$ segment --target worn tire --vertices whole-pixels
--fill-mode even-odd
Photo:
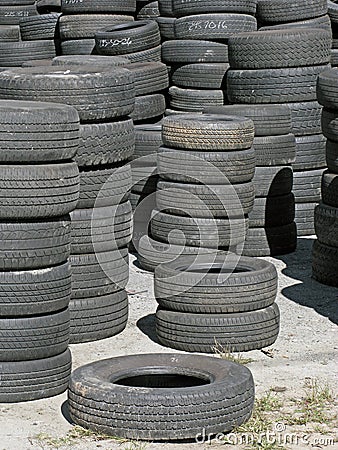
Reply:
[[[333,247],[338,247],[338,208],[332,207],[321,202],[315,209],[314,215],[315,225],[315,229],[318,240],[323,244]]]
[[[319,240],[314,242],[312,253],[312,277],[317,281],[323,284],[338,287],[338,249],[335,247],[331,247],[321,243]]]
[[[301,203],[318,202],[321,198],[321,183],[322,175],[325,169],[313,169],[315,170],[299,171],[294,171],[293,192],[295,196],[296,202]]]
[[[185,88],[194,88],[199,89],[203,88],[208,89],[222,89],[227,71],[230,67],[228,63],[194,63],[192,64],[188,64],[174,68],[171,73],[171,80],[174,85]]]
[[[329,68],[320,74],[317,81],[317,98],[319,103],[325,107],[332,109],[338,109],[338,87],[337,89],[338,81],[338,69],[337,67],[330,69]]]
[[[205,14],[210,12],[217,13],[229,12],[249,14],[255,15],[256,8],[257,0],[232,0],[224,2],[217,0],[203,0],[197,2],[193,0],[188,1],[176,0],[172,0],[172,7],[174,15],[177,17],[187,16],[197,14]]]
[[[9,5],[0,5],[0,25],[19,25],[20,21],[23,17],[35,16],[38,15],[37,9],[35,4],[26,4],[22,5],[18,4],[14,4],[13,5],[11,1]]]
[[[291,127],[291,132],[296,136],[302,136],[309,135],[318,134],[322,132],[321,124],[322,106],[316,101],[308,101],[304,102],[299,102],[287,103],[286,106],[290,109],[292,126]]]
[[[295,203],[294,194],[288,194],[277,196],[259,197],[255,197],[253,209],[248,215],[249,219],[249,228],[260,227],[271,227],[287,225],[293,222],[295,218]]]
[[[338,207],[338,174],[332,173],[326,170],[323,174],[321,184],[322,198],[323,203],[333,207]]]
[[[135,13],[136,9],[136,0],[123,0],[125,1],[117,0],[82,0],[81,2],[77,2],[73,0],[61,0],[61,9],[63,13],[68,14],[78,14],[98,12],[99,13]]]
[[[327,140],[326,147],[326,160],[329,171],[334,173],[338,173],[338,152],[337,143],[329,140]]]
[[[33,59],[38,59],[42,60],[47,59],[51,59],[56,56],[56,52],[54,42],[51,40],[34,40],[32,41],[4,42],[0,42],[0,65],[10,68],[13,67],[20,67],[23,63]]]
[[[129,61],[125,57],[114,56],[90,55],[92,56],[86,55],[67,55],[65,56],[58,56],[53,58],[52,65],[55,66],[84,66],[93,65],[97,68],[108,67],[113,68],[113,67],[129,65]]]
[[[246,239],[243,251],[243,255],[252,257],[275,256],[283,255],[294,252],[296,250],[297,242],[297,232],[296,225],[294,222],[287,225],[265,228],[249,228]]]
[[[256,166],[272,166],[287,165],[294,163],[296,156],[296,143],[294,135],[290,133],[290,134],[271,136],[255,137],[254,140],[253,145],[256,155]]]
[[[228,49],[227,45],[221,43],[208,41],[209,40],[190,40],[192,39],[180,40],[176,39],[171,41],[164,42],[162,45],[162,58],[163,62],[169,65],[180,63],[186,64],[193,63],[228,63]]]
[[[259,197],[278,196],[288,194],[291,192],[293,184],[293,172],[291,166],[269,166],[265,167],[256,167],[255,174],[252,181],[253,181],[255,188],[256,196]]]
[[[52,14],[46,14],[35,16],[25,17],[20,20],[20,29],[21,37],[23,41],[39,40],[45,40],[50,39],[52,40],[57,37],[59,18],[62,15],[59,13]]]
[[[141,96],[135,98],[135,106],[133,111],[130,115],[134,122],[139,122],[145,120],[159,117],[163,116],[166,108],[166,103],[164,94],[149,94]]]
[[[292,165],[294,170],[298,171],[300,170],[315,169],[322,168],[326,167],[326,138],[321,134],[301,136],[296,137],[296,156],[295,160]]]
[[[92,56],[94,52],[95,48],[95,39],[72,39],[74,40],[61,41],[61,54],[65,56],[74,56],[85,55]]]
[[[321,16],[327,13],[327,0],[295,0],[292,4],[287,0],[259,0],[257,7],[257,17],[263,22],[270,22],[274,23],[283,22],[293,22],[298,20],[314,18],[318,16]]]
[[[309,236],[315,234],[314,217],[314,211],[317,204],[318,203],[312,202],[308,203],[295,203],[295,221],[297,228],[297,236]]]
[[[337,143],[338,141],[338,111],[336,110],[332,110],[325,108],[323,108],[321,122],[323,135],[328,139]]]
[[[224,101],[224,92],[220,89],[213,90],[193,89],[182,89],[176,86],[171,86],[169,89],[170,102],[169,100],[170,107],[175,109],[194,112],[198,112],[203,110],[208,107],[213,106],[219,106],[223,105]]]
[[[148,62],[146,63],[132,63],[127,66],[127,69],[132,72],[134,78],[135,94],[136,96],[140,96],[148,94],[152,94],[163,91],[169,87],[169,80],[167,67],[164,64],[155,62]]]

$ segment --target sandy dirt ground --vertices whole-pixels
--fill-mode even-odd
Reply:
[[[267,352],[253,351],[245,353],[245,357],[249,357],[254,361],[247,365],[252,371],[255,381],[257,397],[264,396],[270,388],[282,392],[281,399],[289,399],[301,395],[306,381],[315,380],[321,385],[329,385],[334,392],[338,384],[338,328],[338,289],[322,285],[311,279],[311,250],[313,239],[300,239],[296,253],[278,258],[267,258],[277,266],[279,277],[279,291],[277,302],[281,311],[281,328],[278,340]],[[67,416],[66,393],[54,398],[18,404],[0,404],[0,450],[19,450],[60,449],[91,450],[95,449],[110,450],[154,450],[179,450],[221,448],[245,448],[239,444],[229,447],[219,440],[210,443],[146,443],[128,442],[84,436],[81,430],[74,429]],[[156,309],[156,302],[153,295],[153,275],[142,270],[135,265],[135,257],[131,255],[130,268],[130,281],[128,287],[130,303],[130,318],[127,328],[118,336],[93,343],[72,345],[73,363],[74,368],[89,362],[118,355],[138,354],[144,352],[174,352],[174,350],[162,347],[157,341],[154,329],[154,313]],[[313,430],[303,424],[296,432],[309,432],[309,442],[298,443],[294,449],[321,448],[338,449],[338,441],[316,442]],[[334,424],[334,416],[337,412],[337,403],[332,399],[329,412],[331,420],[327,436],[337,438],[338,431]],[[281,430],[286,427],[282,424],[278,424]],[[281,448],[294,448],[287,445]],[[263,449],[276,448],[272,446]]]

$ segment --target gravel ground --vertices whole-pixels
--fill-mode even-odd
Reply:
[[[337,331],[338,317],[338,290],[318,283],[311,279],[311,250],[313,239],[299,239],[298,251],[293,254],[277,258],[266,258],[277,266],[279,277],[279,291],[277,302],[281,311],[281,330],[278,340],[269,350],[245,352],[245,356],[254,360],[248,364],[254,375],[257,397],[263,396],[270,388],[283,392],[281,399],[289,399],[301,395],[306,381],[316,379],[320,385],[329,384],[334,392],[337,385],[338,349],[338,335]],[[181,443],[129,443],[86,436],[78,429],[74,430],[67,418],[66,393],[54,398],[18,404],[0,404],[0,450],[59,449],[90,450],[99,448],[105,450],[141,450],[145,449],[178,450],[224,448],[224,443],[217,440],[211,444]],[[144,352],[175,352],[158,344],[154,331],[154,315],[156,304],[153,294],[153,276],[137,267],[133,255],[130,264],[130,281],[128,287],[130,295],[130,318],[127,328],[118,336],[93,343],[72,345],[74,368],[89,362],[118,355],[138,354]],[[338,449],[338,441],[316,445],[315,434],[311,434],[309,445],[301,444],[285,448],[323,448]],[[337,438],[338,429],[334,422],[337,412],[337,402],[333,402],[329,410],[330,424],[328,436]],[[305,426],[297,431],[316,432]],[[239,444],[230,448],[245,448]]]

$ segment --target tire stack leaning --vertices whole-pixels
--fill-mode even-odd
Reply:
[[[271,256],[289,253],[295,250],[297,242],[297,233],[294,221],[295,213],[295,201],[292,192],[292,181],[293,177],[291,164],[295,158],[296,149],[295,138],[291,131],[291,116],[289,108],[284,105],[224,105],[226,106],[206,109],[207,113],[245,116],[253,121],[255,126],[255,136],[253,144],[256,157],[256,168],[253,180],[255,188],[255,201],[253,209],[249,214],[249,228],[243,254],[249,256]]]
[[[94,36],[96,31],[119,24],[126,22],[133,21],[136,8],[136,0],[82,0],[80,3],[73,0],[62,0],[61,5],[62,16],[59,21],[59,29],[61,41],[62,55],[79,54],[92,54],[95,47],[95,41]]]
[[[296,203],[296,223],[300,234],[313,234],[313,211],[316,203],[320,198],[320,179],[324,164],[324,150],[325,140],[321,134],[307,135],[313,131],[305,127],[311,122],[313,110],[317,111],[316,94],[316,83],[318,75],[325,70],[330,59],[330,33],[322,29],[299,28],[281,29],[239,34],[229,40],[229,57],[231,69],[229,70],[227,79],[229,100],[234,103],[261,104],[270,103],[287,104],[291,110],[292,121],[300,120],[298,116],[306,116],[305,123],[300,125],[301,131],[296,134],[307,134],[297,137],[295,168],[293,189]],[[315,122],[315,133],[319,131]]]
[[[163,48],[163,61],[171,66],[171,79],[172,85],[169,91],[169,105],[170,109],[196,112],[210,106],[220,106],[227,102],[227,97],[224,88],[224,78],[228,68],[227,61],[227,42],[229,37],[238,32],[257,30],[257,23],[254,16],[256,9],[256,0],[251,0],[244,2],[233,0],[225,2],[213,1],[193,1],[172,0],[173,15],[178,18],[175,21],[175,40],[165,42]]]
[[[79,196],[79,173],[77,165],[72,159],[76,153],[79,142],[79,117],[77,111],[70,106],[58,104],[1,100],[0,105],[0,194],[1,244],[0,261],[0,402],[27,401],[56,395],[66,390],[71,370],[71,356],[68,346],[70,334],[70,321],[69,304],[71,296],[71,269],[69,260],[71,237],[71,223],[69,214],[76,206]]]
[[[237,246],[244,243],[248,225],[247,214],[252,210],[254,199],[254,189],[252,181],[255,167],[255,154],[252,147],[254,128],[251,119],[221,115],[207,115],[186,114],[168,116],[163,121],[162,136],[164,145],[158,151],[158,168],[160,179],[157,185],[156,199],[157,209],[153,211],[150,237],[141,239],[138,250],[140,263],[145,269],[152,270],[159,264],[176,258],[180,255],[195,255],[201,252],[214,252],[217,248],[237,250]]]
[[[323,105],[322,124],[323,132],[327,139],[326,155],[328,170],[324,172],[322,179],[322,202],[315,208],[315,229],[318,240],[314,242],[312,258],[312,273],[314,278],[321,283],[338,287],[338,88],[338,67],[324,72],[319,76],[317,92],[319,102]]]
[[[119,67],[98,69],[91,66],[68,67],[66,71],[54,66],[33,68],[17,69],[0,73],[0,98],[10,99],[17,98],[28,100],[35,98],[45,101],[61,102],[73,105],[78,111],[81,122],[80,129],[80,143],[77,158],[80,168],[80,196],[76,211],[72,215],[72,251],[71,258],[73,282],[70,306],[71,322],[71,343],[100,339],[117,333],[125,327],[128,313],[128,300],[124,289],[128,280],[128,255],[127,246],[131,236],[131,208],[128,198],[131,186],[131,167],[122,162],[134,152],[134,129],[132,120],[126,117],[133,111],[135,94],[132,74],[127,70]]]
[[[314,94],[312,97],[304,95],[295,100],[283,100],[289,104],[295,126],[293,130],[297,143],[296,161],[294,167],[294,193],[296,201],[296,213],[295,217],[298,235],[302,236],[314,234],[314,209],[320,200],[320,182],[322,173],[325,166],[325,138],[321,135],[320,124],[321,107],[317,103]],[[326,0],[298,0],[291,4],[284,0],[277,0],[273,2],[268,0],[259,0],[257,8],[257,20],[263,27],[259,29],[263,31],[273,30],[284,33],[283,28],[296,30],[296,28],[308,29],[309,37],[304,36],[304,42],[297,45],[300,57],[294,61],[294,66],[293,80],[298,80],[302,77],[311,77],[311,71],[316,71],[315,66],[319,69],[332,59],[327,59],[327,47],[331,45],[331,31]],[[323,34],[325,29],[327,35]],[[309,78],[308,83],[312,83]]]

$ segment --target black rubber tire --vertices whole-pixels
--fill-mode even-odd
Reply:
[[[169,100],[170,107],[175,109],[189,111],[194,112],[198,112],[203,110],[208,107],[213,106],[219,106],[223,105],[224,101],[224,93],[221,89],[215,90],[182,89],[176,86],[171,86],[169,89],[170,102]]]
[[[142,20],[146,20],[150,19],[153,20],[160,16],[158,1],[151,1],[149,2],[148,2],[139,9],[137,13],[136,18],[137,21]]]
[[[322,194],[322,201],[327,205],[338,208],[338,174],[332,173],[326,171],[323,173],[321,186]]]
[[[135,98],[135,106],[133,112],[129,114],[135,123],[149,119],[160,117],[162,117],[165,111],[166,107],[166,102],[164,94],[149,94],[141,96]]]
[[[338,6],[335,1],[328,0],[328,14],[333,24],[337,24],[338,22]]]
[[[130,63],[147,62],[161,62],[161,45],[145,50],[122,55],[128,59]]]
[[[287,0],[259,0],[257,7],[257,16],[260,21],[276,23],[281,22],[290,22],[304,19],[308,19],[323,15],[327,13],[327,0],[296,0],[291,3]]]
[[[51,40],[42,40],[36,41],[31,41],[5,42],[0,42],[0,65],[7,67],[20,67],[23,63],[32,59],[51,59],[56,56],[56,52],[54,42]]]
[[[229,61],[232,69],[264,69],[310,66],[324,64],[329,64],[331,57],[331,33],[322,29],[317,29],[315,34],[312,29],[302,28],[291,28],[287,29],[282,29],[241,34],[236,35],[230,38],[228,42],[229,48]]]
[[[34,269],[38,269],[64,263],[70,255],[70,221],[69,216],[65,217],[42,221],[30,221],[20,222],[16,221],[10,222],[1,221],[0,226],[2,241],[0,252],[0,270],[8,271]]]
[[[295,218],[295,202],[294,195],[292,193],[278,196],[258,197],[255,198],[253,210],[249,214],[249,228],[260,227],[273,227],[287,225],[293,222]]]
[[[326,138],[321,134],[301,136],[296,137],[296,158],[292,165],[294,170],[302,170],[322,168],[326,167]]]
[[[218,107],[211,107],[204,110],[204,113],[211,114],[236,115],[237,116],[246,117],[250,119],[254,122],[255,130],[255,136],[270,136],[288,134],[291,132],[291,121],[290,112],[286,105],[268,105],[260,104],[254,105],[226,105]]]
[[[256,167],[255,174],[252,181],[253,181],[255,188],[256,196],[259,197],[278,196],[287,194],[291,193],[293,182],[293,172],[291,166],[270,166],[266,167]]]
[[[173,311],[179,311],[187,313],[210,314],[216,314],[237,313],[258,310],[271,305],[276,300],[278,279],[276,269],[271,263],[253,258],[241,257],[226,258],[217,255],[211,263],[210,257],[206,256],[205,263],[201,256],[197,264],[194,257],[182,257],[173,262],[158,266],[155,270],[154,287],[156,300],[161,308]],[[201,277],[201,270],[206,272]],[[215,273],[211,272],[215,268]]]
[[[320,203],[315,209],[314,215],[315,225],[315,230],[319,241],[323,244],[333,247],[338,247],[338,209],[330,206],[323,203]]]
[[[21,37],[23,41],[39,40],[54,39],[57,35],[59,18],[62,15],[59,13],[52,14],[46,14],[35,16],[25,17],[20,20],[20,29]]]
[[[227,39],[236,33],[253,31],[257,30],[257,24],[256,20],[253,16],[245,14],[226,13],[222,14],[198,14],[180,18],[175,21],[175,34],[177,39],[215,40],[221,41],[226,43]]]
[[[125,165],[104,166],[85,168],[80,171],[80,195],[77,207],[81,209],[97,207],[113,206],[127,200],[132,186],[132,177],[130,164],[123,164]]]
[[[141,125],[135,125],[135,146],[134,159],[145,157],[144,161],[149,161],[149,157],[153,159],[156,166],[157,158],[157,153],[159,148],[162,144],[162,125],[154,124],[155,125],[147,124]]]
[[[125,288],[128,281],[129,272],[128,261],[128,252],[126,248],[93,254],[71,255],[70,259],[72,270],[72,300],[77,299],[81,299],[111,294]]]
[[[204,114],[202,115],[190,114],[173,116],[164,117],[162,125],[162,137],[164,145],[173,148],[194,150],[194,149],[215,151],[234,150],[239,150],[251,148],[254,136],[254,123],[249,119],[228,115],[214,115]]]
[[[176,19],[171,17],[162,17],[160,16],[156,18],[156,20],[158,24],[162,42],[165,40],[173,40],[176,38],[175,35],[175,23]]]
[[[232,0],[224,2],[217,0],[202,0],[197,2],[193,0],[188,1],[176,0],[172,0],[173,10],[174,15],[177,17],[187,16],[197,14],[206,14],[211,11],[214,13],[221,13],[228,12],[249,14],[254,15],[256,11],[257,0]]]
[[[171,73],[171,80],[174,85],[185,88],[194,88],[199,89],[203,88],[208,89],[221,89],[224,84],[224,80],[227,71],[230,67],[228,63],[192,63],[174,68]]]
[[[325,108],[323,108],[322,115],[322,121],[321,119],[322,127],[322,131],[324,136],[328,139],[335,142],[336,144],[338,141],[338,110],[332,110]],[[334,145],[333,143],[332,141],[332,145]]]
[[[145,63],[132,63],[127,66],[127,69],[131,71],[134,77],[135,95],[140,96],[148,94],[153,94],[157,92],[161,92],[169,87],[169,80],[167,67],[163,63],[154,62],[150,63],[149,62]]]
[[[92,56],[86,55],[67,55],[65,56],[58,56],[53,58],[52,65],[55,66],[84,66],[93,65],[97,68],[108,67],[113,68],[113,67],[129,65],[129,61],[125,57],[114,56],[90,55]]]
[[[297,242],[297,230],[296,225],[294,222],[287,225],[267,228],[249,228],[246,239],[242,255],[253,257],[273,256],[277,256],[291,253],[296,250]]]
[[[338,147],[336,142],[333,142],[329,140],[327,140],[326,147],[326,160],[329,171],[334,173],[338,173]]]
[[[307,101],[305,102],[300,102],[288,103],[285,105],[289,107],[291,114],[291,123],[292,121],[291,132],[296,136],[303,136],[307,135],[318,134],[322,132],[321,125],[322,106],[316,101]]]
[[[74,344],[87,342],[91,342],[114,336],[123,331],[127,323],[128,315],[128,297],[125,289],[115,293],[96,297],[81,299],[72,299],[69,306],[70,312],[70,344]]]
[[[299,171],[294,171],[293,193],[295,194],[296,203],[309,203],[316,202],[320,201],[321,197],[321,183],[322,175],[325,169],[313,169],[315,170]]]
[[[317,83],[317,98],[319,103],[325,107],[332,109],[338,109],[338,68],[337,67],[326,70],[319,75]]]
[[[255,190],[252,182],[231,185],[211,185],[193,184],[162,181],[160,180],[157,184],[156,201],[158,209],[169,214],[202,218],[240,217],[249,213],[253,207],[255,195]]]
[[[127,22],[133,21],[133,17],[128,15],[104,14],[78,14],[74,15],[62,15],[59,20],[59,31],[61,40],[78,39],[93,39],[98,31],[102,29]]]
[[[288,28],[311,28],[309,29],[318,28],[323,29],[331,33],[331,21],[329,16],[330,15],[327,14],[311,19],[300,20],[294,21],[294,19],[290,22],[281,23],[277,24],[272,24],[264,26],[259,28],[259,31],[276,30],[284,29]]]
[[[64,215],[75,209],[79,196],[79,173],[77,165],[72,162],[67,162],[56,164],[22,165],[0,165],[0,217],[2,220],[7,219],[17,220],[18,219],[28,219],[47,218]]]
[[[311,101],[316,99],[316,85],[318,76],[328,67],[325,65],[294,68],[243,70],[234,70],[230,69],[227,73],[227,95],[230,102],[235,103],[274,103],[297,102]]]
[[[227,45],[215,42],[204,40],[192,40],[187,39],[185,40],[175,40],[164,42],[162,45],[162,59],[164,63],[169,64],[182,63],[186,64],[191,63],[228,63],[228,49]]]
[[[160,15],[168,17],[174,17],[172,5],[172,0],[158,0],[159,6]]]
[[[338,287],[338,249],[335,247],[331,247],[321,243],[318,240],[314,242],[312,253],[312,277],[317,281],[323,284]]]
[[[21,18],[31,16],[36,16],[38,13],[35,4],[18,5],[13,4],[9,5],[0,5],[0,25],[19,25]]]
[[[93,55],[95,48],[95,39],[81,39],[73,40],[61,41],[61,47],[62,55],[68,56],[73,55],[73,56],[86,55]]]
[[[158,155],[158,171],[161,177],[167,180],[173,181],[210,184],[241,183],[247,182],[253,179],[255,172],[255,152],[253,148],[247,150],[215,152],[211,152],[180,150],[164,147],[160,147]]]
[[[68,308],[57,312],[29,317],[20,317],[0,318],[0,361],[7,362],[33,360],[43,358],[48,358],[64,352],[68,348],[69,338],[69,311]]]
[[[73,158],[77,151],[79,142],[79,119],[77,111],[73,108],[67,105],[38,102],[28,102],[0,100],[0,159],[1,163],[20,163],[43,162],[48,161],[52,162],[66,160]]]
[[[71,214],[72,226],[72,231],[71,250],[72,254],[81,254],[88,253],[103,252],[127,246],[131,240],[132,234],[132,210],[129,201],[116,206],[90,209],[77,209]]]
[[[234,218],[210,219],[185,217],[167,214],[154,209],[153,216],[151,222],[151,236],[163,242],[171,242],[176,245],[200,246],[207,248],[230,247],[243,243],[248,227],[248,218]]]
[[[337,67],[338,65],[338,53],[337,49],[332,49],[331,51],[331,55],[330,62],[332,67]]]
[[[317,203],[312,202],[308,203],[295,203],[295,221],[297,228],[297,236],[310,236],[315,234],[314,217],[314,211]]]
[[[134,153],[135,141],[135,134],[133,122],[131,119],[120,120],[122,121],[80,124],[80,141],[78,150],[75,159],[79,166],[92,166],[110,164],[126,160],[130,158]]]
[[[226,360],[194,355],[175,354],[174,361],[172,355],[154,353],[119,357],[96,362],[80,368],[72,373],[68,394],[69,409],[72,420],[82,426],[106,434],[131,439],[160,440],[194,439],[203,431],[212,434],[229,431],[248,420],[252,412],[254,400],[254,386],[251,372],[245,367]],[[156,419],[156,428],[153,427]],[[178,411],[173,415],[174,409]],[[115,403],[119,404],[118,410]]]
[[[71,293],[71,272],[69,262],[48,269],[17,271],[8,271],[0,272],[0,317],[4,317],[17,316],[15,317],[43,314],[59,311],[68,307]]]
[[[279,310],[277,305],[274,304],[266,308],[255,311],[240,313],[218,314],[187,314],[183,312],[170,311],[162,309],[158,309],[156,315],[156,330],[159,341],[162,345],[184,351],[195,352],[213,353],[215,348],[216,343],[225,348],[229,348],[231,352],[239,352],[263,348],[271,345],[276,341],[279,331]]]
[[[96,12],[101,13],[129,13],[133,14],[136,10],[136,0],[84,0],[80,1],[68,0],[61,0],[61,9],[63,13],[68,14],[75,14],[92,13]]]
[[[296,142],[293,134],[286,134],[284,135],[256,137],[254,139],[253,145],[256,155],[256,162],[257,166],[269,166],[288,165],[295,162],[296,154]]]
[[[95,34],[96,48],[100,54],[115,55],[120,55],[133,53],[151,49],[160,45],[161,39],[158,25],[156,21],[147,20],[132,22],[126,20],[124,24],[108,27],[100,31]]]
[[[0,41],[3,42],[18,42],[20,38],[20,27],[17,25],[0,25]]]
[[[124,68],[102,69],[98,72],[97,68],[90,66],[78,67],[64,71],[57,67],[45,67],[17,68],[0,73],[0,96],[4,99],[30,100],[47,101],[68,104],[76,108],[82,121],[114,118],[127,115],[134,109],[134,92],[132,76],[130,72]]]
[[[51,397],[62,393],[66,391],[71,373],[71,354],[68,348],[66,351],[58,355],[52,357],[29,361],[5,362],[1,362],[0,368],[1,372],[0,401],[3,403],[11,403],[28,401]]]

